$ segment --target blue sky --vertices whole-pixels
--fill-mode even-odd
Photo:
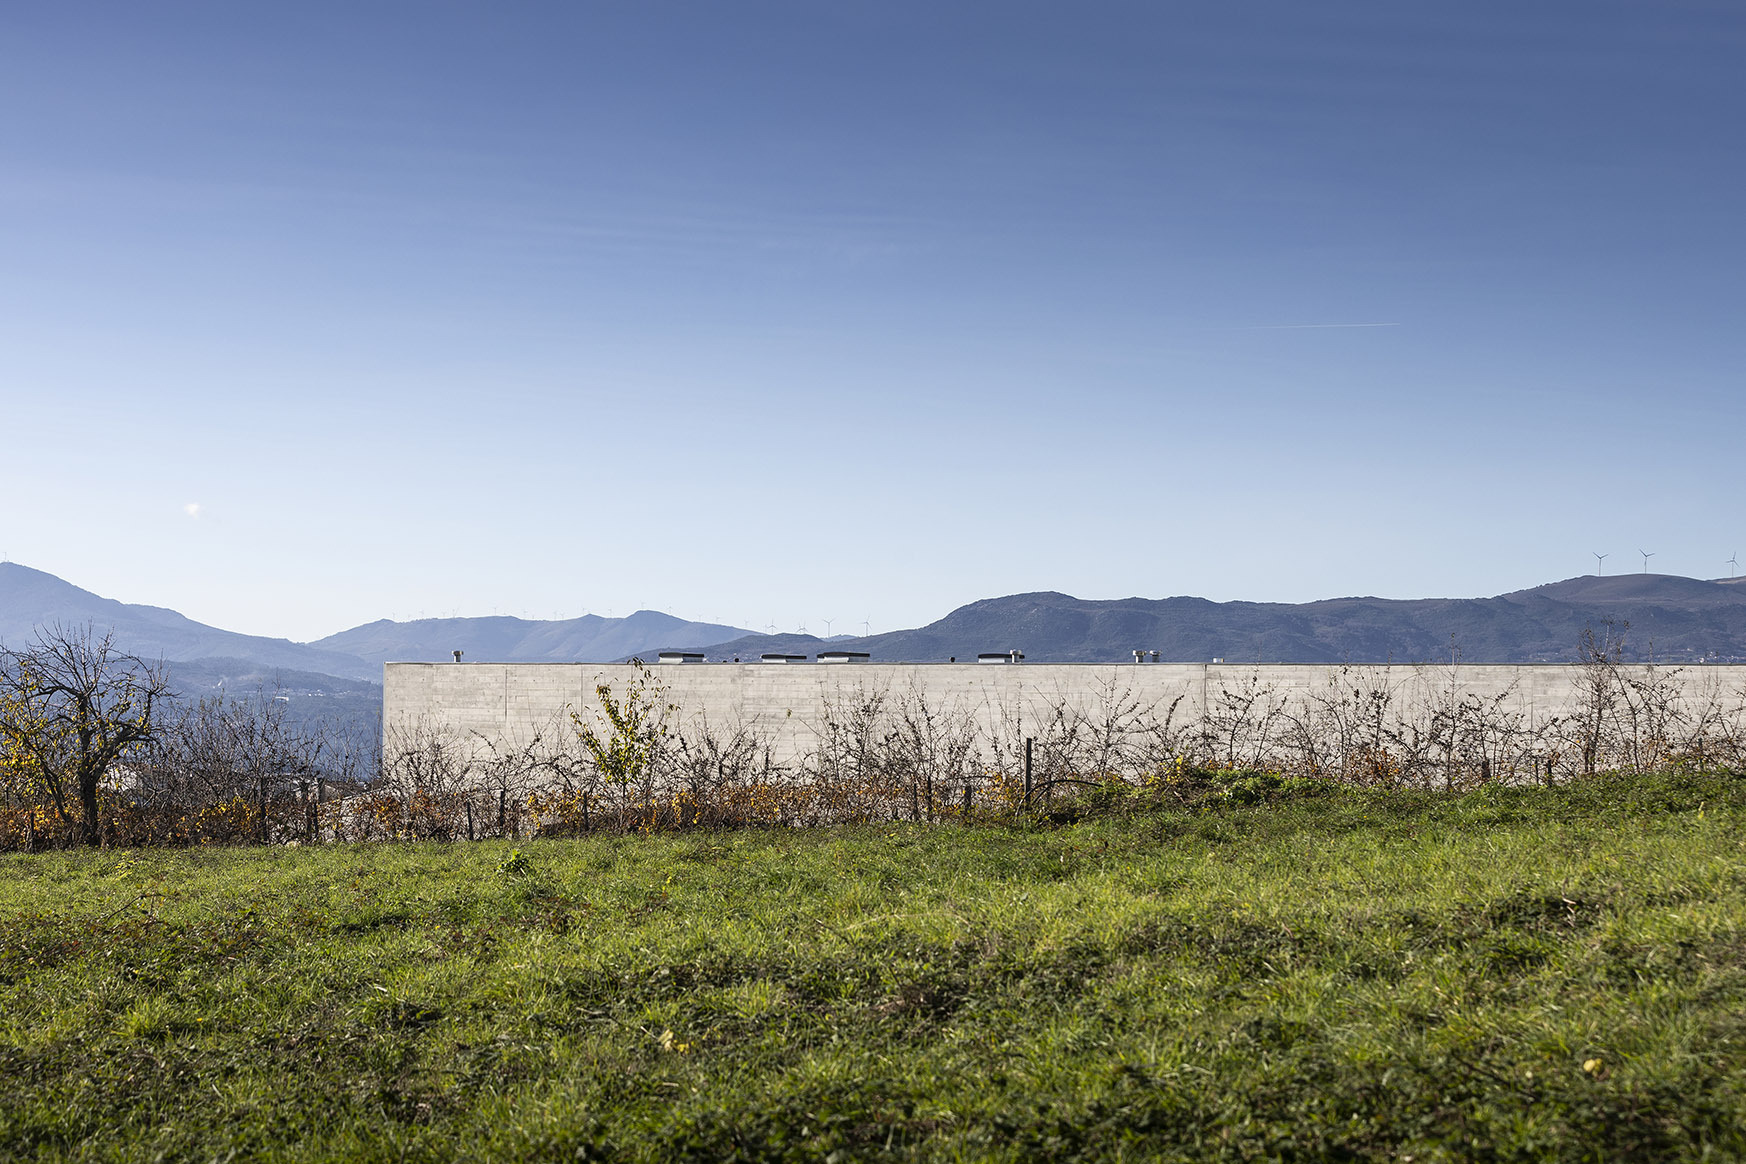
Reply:
[[[797,3],[144,5],[22,2],[0,17],[0,385],[10,480],[0,552],[115,598],[166,605],[229,629],[307,639],[386,615],[627,613],[641,607],[759,627],[877,631],[926,622],[964,601],[1018,591],[1296,601],[1343,595],[1491,595],[1585,572],[1642,569],[1715,578],[1746,539],[1736,498],[1746,341],[1746,151],[1746,10],[1732,3]]]

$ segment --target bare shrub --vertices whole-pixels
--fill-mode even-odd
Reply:
[[[739,721],[718,728],[701,715],[677,731],[665,758],[672,790],[671,806],[674,827],[738,827],[779,823],[795,801],[802,786],[795,781],[792,769],[775,763],[773,744],[755,725]]]
[[[311,839],[310,799],[313,785],[351,781],[360,758],[354,749],[319,727],[297,726],[288,721],[286,701],[263,689],[248,698],[211,697],[168,711],[150,747],[130,774],[125,790],[127,844],[198,844]]]
[[[1234,685],[1221,684],[1217,692],[1210,695],[1201,726],[1199,746],[1203,757],[1214,766],[1232,770],[1262,769],[1272,760],[1290,723],[1284,702],[1276,686],[1261,679],[1259,673],[1252,672]]]

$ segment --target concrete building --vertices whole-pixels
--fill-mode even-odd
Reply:
[[[678,727],[702,719],[717,727],[746,724],[769,739],[779,759],[794,759],[816,747],[825,723],[844,709],[874,700],[887,710],[922,704],[942,716],[973,720],[989,738],[1036,734],[1060,713],[1097,717],[1120,705],[1136,715],[1167,715],[1179,726],[1248,720],[1307,723],[1315,714],[1386,706],[1401,722],[1432,721],[1441,710],[1481,709],[1533,733],[1579,714],[1594,704],[1596,673],[1580,665],[1428,665],[1361,666],[1132,663],[1014,665],[1016,651],[992,656],[1007,665],[861,663],[851,666],[732,664],[639,668],[626,664],[390,663],[384,669],[384,730],[438,724],[468,739],[514,743],[599,707],[596,686],[604,683],[621,693],[638,680],[661,686],[663,701],[678,707]],[[1690,723],[1729,716],[1740,732],[1740,709],[1746,706],[1746,666],[1620,666],[1607,682],[1619,685],[1610,714],[1637,715],[1630,700],[1654,696]]]

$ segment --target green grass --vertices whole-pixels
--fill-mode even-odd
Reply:
[[[1464,795],[1328,793],[1108,817],[1054,829],[916,827],[697,834],[540,842],[9,856],[0,865],[0,1158],[43,1160],[856,1159],[1729,1159],[1746,1153],[1746,779],[1679,773]]]

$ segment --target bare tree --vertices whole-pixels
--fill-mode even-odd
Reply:
[[[286,700],[261,689],[250,698],[207,697],[193,704],[177,703],[160,715],[151,745],[142,751],[130,792],[129,830],[140,839],[159,842],[229,841],[309,832],[307,811],[273,822],[275,806],[283,817],[294,803],[307,810],[309,781],[350,775],[355,763],[336,734],[320,726],[299,726],[288,721]]]
[[[0,744],[14,769],[21,768],[52,804],[56,817],[88,846],[100,845],[99,788],[113,769],[153,739],[157,707],[169,694],[163,669],[115,649],[112,630],[99,634],[88,624],[81,628],[40,628],[32,645],[23,649],[0,651]]]

